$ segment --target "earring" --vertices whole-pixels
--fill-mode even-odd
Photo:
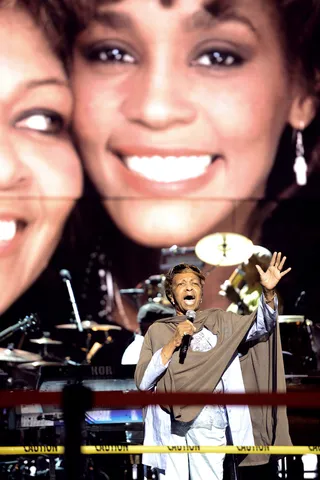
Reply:
[[[307,181],[307,171],[308,167],[304,156],[305,152],[304,149],[303,136],[302,132],[305,125],[301,121],[300,128],[296,133],[296,156],[293,169],[296,176],[296,180],[297,184],[301,186],[306,185]]]

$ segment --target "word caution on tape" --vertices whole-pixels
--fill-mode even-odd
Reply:
[[[154,453],[214,453],[237,454],[265,454],[288,455],[296,455],[313,454],[320,455],[320,446],[228,446],[217,446],[213,447],[207,446],[194,446],[190,447],[184,446],[157,446],[135,445],[94,445],[90,446],[81,446],[81,453],[86,455],[101,454],[131,454]],[[59,455],[64,453],[64,446],[24,445],[26,446],[4,446],[0,447],[0,455],[35,455],[39,454],[52,455]]]

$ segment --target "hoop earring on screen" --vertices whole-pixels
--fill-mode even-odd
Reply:
[[[307,184],[307,173],[308,167],[305,158],[305,154],[303,136],[302,129],[298,129],[296,132],[296,155],[293,169],[295,173],[296,177],[296,181],[299,186],[303,186]]]

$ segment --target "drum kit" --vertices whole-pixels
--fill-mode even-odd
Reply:
[[[306,373],[316,369],[316,349],[314,344],[313,329],[313,322],[301,315],[279,315],[278,320],[280,327],[280,332],[282,344],[285,372],[289,375],[298,374],[306,374]]]
[[[118,358],[113,352],[119,349],[116,337],[125,330],[120,326],[112,323],[112,310],[114,290],[112,279],[105,270],[100,269],[99,276],[106,298],[103,314],[109,323],[98,323],[92,320],[80,321],[83,332],[79,332],[79,326],[76,322],[64,323],[55,325],[55,336],[39,330],[39,322],[36,315],[31,315],[0,333],[0,341],[6,339],[15,332],[20,331],[29,336],[30,351],[21,350],[21,342],[18,349],[12,344],[0,349],[0,369],[7,373],[6,388],[35,388],[33,378],[38,378],[41,372],[51,368],[56,372],[61,372],[70,367],[83,368],[99,365],[99,352],[106,346],[113,346],[114,350],[105,357],[104,364],[107,364],[111,356]],[[232,233],[218,233],[202,238],[195,247],[190,247],[163,249],[163,256],[170,257],[161,262],[167,268],[183,261],[201,266],[205,264],[212,265],[207,274],[216,267],[235,266],[235,270],[229,281],[235,288],[239,288],[243,279],[241,264],[249,259],[252,254],[254,245],[248,238]],[[280,315],[279,319],[286,373],[300,374],[302,370],[306,370],[311,367],[313,353],[312,322],[303,316],[287,315]],[[121,296],[128,296],[135,301],[137,310],[146,305],[163,307],[164,312],[169,311],[170,306],[164,291],[164,274],[160,273],[149,277],[133,288],[119,290]],[[61,457],[52,460],[60,465],[45,465],[50,478],[59,478],[59,468],[62,472]],[[27,478],[35,475],[30,473],[35,466],[29,462],[19,466],[18,471],[29,468]],[[69,344],[75,345],[78,357],[73,356],[65,347]],[[17,470],[17,462],[11,462],[14,466]],[[11,469],[9,462],[5,472]],[[29,334],[37,331],[37,336]],[[107,374],[106,370],[97,373]],[[53,354],[52,351],[60,354]]]
[[[83,354],[83,359],[81,362],[73,361],[68,357],[52,354],[52,349],[64,347],[64,341],[51,338],[49,332],[42,332],[42,336],[35,338],[29,338],[30,345],[32,350],[38,350],[37,352],[33,352],[14,347],[12,343],[4,348],[0,348],[0,366],[3,371],[7,373],[7,383],[6,388],[33,388],[35,382],[30,382],[30,378],[27,373],[33,372],[33,377],[36,378],[38,373],[42,367],[47,367],[76,366],[82,364],[90,364],[93,356],[102,345],[101,343],[91,341],[93,336],[96,332],[101,332],[106,344],[113,342],[112,336],[112,332],[122,330],[121,326],[108,324],[99,324],[96,322],[84,320],[82,326],[85,333],[84,339],[77,340],[79,347]],[[57,332],[74,332],[78,327],[73,323],[55,325]],[[39,334],[39,321],[37,318],[37,329]],[[23,329],[24,333],[29,333],[27,329]],[[35,334],[35,327],[31,330]],[[17,323],[26,322],[25,318],[24,320]],[[82,348],[81,345],[87,345]],[[27,378],[26,382],[22,381]]]
[[[97,349],[96,335],[100,335],[107,344],[113,344],[113,334],[123,331],[119,325],[103,324],[88,320],[82,321],[83,334],[77,335],[77,326],[73,323],[59,324],[55,326],[55,334],[51,336],[48,332],[41,332],[38,318],[29,331],[25,327],[30,321],[24,320],[17,323],[24,326],[23,333],[31,337],[24,341],[34,352],[15,348],[13,343],[4,348],[0,348],[0,370],[4,375],[3,389],[17,390],[61,391],[64,386],[70,383],[82,382],[93,390],[116,389],[113,369],[105,365],[101,367],[94,367],[91,360]],[[58,406],[34,405],[28,406],[22,405],[16,408],[0,410],[0,445],[64,445],[64,426],[62,410]],[[27,479],[35,477],[57,480],[65,478],[64,460],[62,456],[47,456],[40,451],[39,455],[15,458],[2,457],[0,464],[0,479]],[[119,425],[118,418],[110,424],[113,412],[108,410],[103,418],[89,422],[86,420],[83,428],[87,444],[112,444],[113,440],[119,443],[126,443],[126,434],[142,432],[142,420],[140,431],[138,422],[132,428],[127,415],[125,423]],[[68,337],[68,332],[78,351],[82,349],[84,361],[78,362],[64,356],[67,350],[66,343],[62,338]],[[129,456],[118,456],[110,467],[110,456],[105,464],[109,468],[124,470],[123,463],[129,471],[131,467]],[[93,463],[89,457],[90,465],[86,466],[83,478],[110,478],[93,474],[98,468],[99,459]],[[9,333],[23,330],[17,327]],[[126,385],[124,380],[120,383]],[[8,337],[7,331],[4,338]],[[64,355],[59,355],[62,350]],[[130,474],[126,478],[131,479]]]
[[[110,316],[109,319],[110,323],[101,324],[91,320],[85,320],[81,322],[82,329],[84,333],[81,339],[80,351],[84,354],[75,360],[71,356],[64,357],[52,355],[52,349],[64,346],[66,339],[70,337],[72,344],[79,343],[79,339],[74,336],[79,328],[76,322],[65,323],[56,325],[55,328],[58,338],[51,338],[49,333],[44,333],[38,338],[30,338],[30,343],[33,351],[37,346],[39,350],[35,353],[14,348],[12,344],[5,348],[0,348],[0,364],[12,366],[19,365],[19,370],[31,370],[50,365],[67,365],[90,364],[97,353],[103,346],[113,343],[114,334],[123,330],[121,326],[113,324]],[[186,254],[189,262],[192,255],[199,261],[212,266],[208,273],[216,267],[237,266],[229,280],[235,288],[243,282],[243,273],[241,269],[241,264],[249,259],[255,249],[251,240],[239,234],[226,232],[209,235],[203,238],[193,247],[180,247],[174,246],[169,249],[163,249],[163,254],[166,258],[165,265],[174,264]],[[288,316],[279,315],[279,321],[284,351],[302,359],[303,368],[310,366],[313,351],[312,330],[312,322],[301,316]],[[149,277],[134,288],[120,290],[120,295],[128,295],[135,300],[137,309],[143,305],[150,303],[170,308],[164,289],[164,274],[160,273]],[[0,341],[17,331],[29,333],[39,329],[39,320],[36,315],[29,315],[24,319],[0,333]],[[99,275],[105,290],[110,291],[110,285],[114,283],[106,271],[101,269]],[[110,313],[110,304],[107,312]]]

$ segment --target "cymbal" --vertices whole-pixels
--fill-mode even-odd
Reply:
[[[93,321],[86,320],[81,322],[84,330],[101,331],[117,330],[121,330],[123,329],[119,326],[115,325],[99,324],[98,323]],[[66,329],[75,330],[79,327],[74,323],[70,323],[66,324],[63,324],[54,326],[58,329]]]
[[[97,324],[97,325],[92,327],[92,330],[95,331],[102,331],[117,330],[119,331],[123,329],[119,326],[109,325]]]
[[[278,322],[281,323],[303,323],[304,321],[304,316],[300,315],[279,315],[278,318]]]
[[[15,349],[12,350],[8,348],[0,348],[0,361],[22,363],[32,362],[41,360],[41,356],[33,353],[21,350]]]
[[[226,233],[217,233],[206,236],[197,242],[195,249],[195,253],[199,259],[208,264],[218,266],[229,266],[238,265],[246,261],[251,257],[253,250],[253,244],[251,240],[244,236],[239,234],[224,232]]]
[[[61,345],[62,343],[61,341],[50,339],[52,338],[46,337],[40,337],[42,338],[30,339],[31,344],[32,343],[33,343],[41,345]]]
[[[23,363],[18,366],[19,370],[20,369],[32,370],[43,366],[62,366],[65,364],[61,362],[41,361],[33,361],[35,362],[27,363]]]

